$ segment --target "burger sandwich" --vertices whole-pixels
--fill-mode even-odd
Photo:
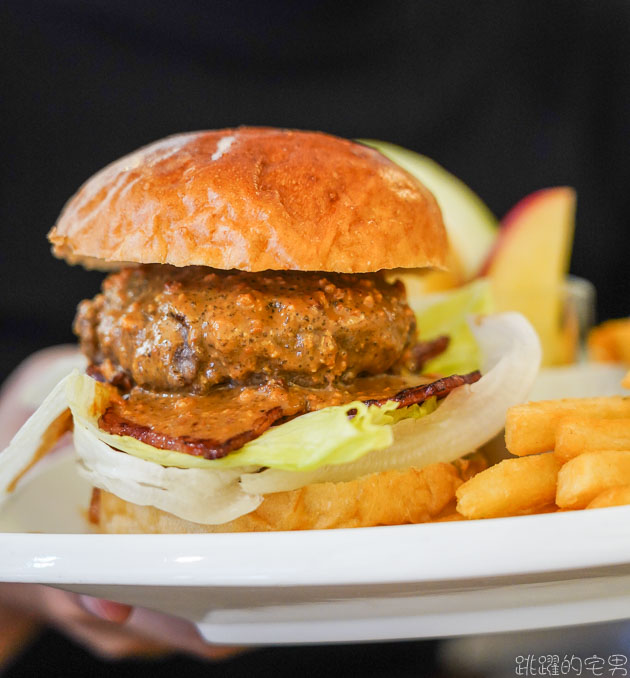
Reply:
[[[72,429],[79,473],[94,486],[89,518],[101,531],[142,533],[289,530],[417,523],[437,519],[452,507],[457,486],[481,464],[468,456],[501,430],[507,408],[525,398],[538,369],[540,350],[534,331],[520,314],[466,316],[465,292],[429,312],[413,311],[394,270],[445,267],[449,245],[437,200],[415,178],[372,148],[325,134],[264,128],[240,128],[182,134],[161,140],[116,161],[87,181],[67,204],[49,236],[54,254],[70,263],[110,270],[99,295],[80,304],[74,326],[89,367],[65,377],[0,455],[0,495],[8,496],[24,473],[67,430]]]

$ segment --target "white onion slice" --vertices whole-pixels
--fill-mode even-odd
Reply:
[[[173,467],[166,467],[114,450],[101,441],[82,424],[80,420],[75,419],[74,443],[79,460],[79,473],[93,485],[110,492],[125,500],[135,504],[153,506],[190,521],[203,524],[219,524],[224,523],[255,510],[262,501],[262,497],[245,493],[238,482],[242,469],[211,470],[205,469],[181,469]]]
[[[244,490],[250,493],[262,494],[293,489],[315,482],[333,482],[346,481],[367,474],[392,469],[419,467],[438,462],[450,462],[473,451],[499,433],[504,426],[506,412],[508,408],[526,399],[538,372],[541,356],[541,349],[537,335],[527,320],[519,313],[505,313],[488,316],[471,326],[484,357],[483,376],[477,383],[456,388],[433,413],[420,419],[405,419],[393,427],[394,443],[388,449],[371,452],[351,464],[327,466],[308,472],[294,472],[272,469],[259,473],[242,475],[241,482]]]
[[[54,388],[39,407],[24,424],[15,435],[5,450],[0,453],[0,504],[10,495],[10,489],[16,478],[26,471],[36,458],[41,455],[43,445],[52,449],[55,440],[46,441],[45,436],[51,426],[68,408],[68,403],[66,397],[66,386],[67,378],[63,378]]]

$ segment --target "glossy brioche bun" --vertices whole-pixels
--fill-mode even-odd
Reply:
[[[201,265],[222,269],[261,270],[311,270],[354,273],[396,268],[427,267],[444,268],[448,241],[438,205],[430,192],[408,173],[371,148],[323,133],[248,127],[181,134],[157,141],[111,164],[89,179],[67,204],[49,235],[55,256],[90,267],[115,268],[126,263],[160,263],[178,266]]]
[[[253,512],[221,525],[203,525],[187,521],[153,507],[135,505],[103,490],[91,510],[91,519],[97,519],[99,529],[108,533],[185,533],[279,531],[362,527],[429,522],[434,519],[454,501],[456,488],[471,474],[483,467],[478,460],[470,463],[465,461],[460,465],[440,463],[428,466],[420,470],[412,468],[402,471],[388,471],[371,474],[348,482],[312,484],[299,489],[266,495],[261,505]]]

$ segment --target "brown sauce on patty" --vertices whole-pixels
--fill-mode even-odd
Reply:
[[[435,382],[417,375],[424,363],[447,348],[448,337],[439,337],[428,342],[417,342],[415,316],[407,304],[403,283],[388,284],[381,274],[342,274],[292,271],[268,272],[217,271],[209,268],[150,265],[125,269],[106,278],[102,294],[80,304],[74,328],[91,363],[89,374],[111,385],[111,402],[99,421],[99,426],[110,433],[132,436],[158,448],[176,450],[210,459],[223,457],[264,433],[271,426],[325,407],[360,401],[379,406],[391,398],[403,406],[422,402],[430,396],[444,397],[450,390],[479,377],[455,375]]]
[[[111,275],[104,281],[102,294],[80,304],[74,328],[80,339],[81,349],[110,382],[121,379],[150,391],[207,394],[215,387],[225,384],[257,385],[276,378],[300,386],[317,388],[350,383],[361,376],[397,373],[412,357],[411,351],[417,342],[415,316],[407,304],[403,283],[388,284],[380,274],[342,274],[294,271],[249,273],[240,271],[221,271],[195,266],[179,268],[163,265],[152,265],[126,269]]]

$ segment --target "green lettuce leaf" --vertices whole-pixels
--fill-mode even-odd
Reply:
[[[340,406],[330,407],[298,417],[277,427],[273,427],[258,438],[246,444],[238,451],[218,460],[208,460],[179,452],[159,449],[128,436],[112,435],[98,428],[98,418],[107,405],[107,389],[89,377],[75,372],[67,382],[67,396],[73,414],[90,433],[115,449],[164,466],[217,469],[240,467],[264,467],[300,471],[312,470],[321,466],[349,463],[371,451],[388,448],[393,442],[392,425],[405,418],[417,419],[432,413],[438,407],[434,397],[420,405],[396,409],[396,402],[389,402],[381,407],[369,407],[359,401]],[[348,419],[348,411],[355,409],[356,415]]]
[[[486,315],[492,312],[492,299],[489,283],[485,280],[478,280],[452,291],[434,295],[428,295],[423,299],[413,301],[419,330],[419,335],[422,340],[430,340],[445,334],[451,338],[446,352],[429,361],[424,367],[422,371],[446,376],[452,374],[464,374],[480,368],[482,355],[466,319],[471,315]]]

